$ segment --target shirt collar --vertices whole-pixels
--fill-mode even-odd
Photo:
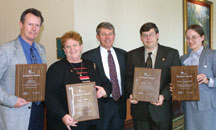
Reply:
[[[199,57],[200,57],[201,53],[204,48],[203,46],[201,47],[200,48],[197,52],[191,51],[191,52],[189,56],[196,55]]]
[[[153,51],[147,51],[149,50],[145,49],[145,56],[147,56],[149,52],[152,52],[152,55],[155,56],[156,56],[158,48],[158,45],[157,47],[152,50]]]
[[[101,46],[100,45],[100,49],[102,53],[107,53],[108,50]],[[114,50],[112,46],[110,50],[111,52],[111,54]]]
[[[28,43],[19,35],[19,39],[23,47],[23,48],[27,48],[30,49],[31,47],[35,48],[35,44],[34,41],[32,45],[31,45]]]

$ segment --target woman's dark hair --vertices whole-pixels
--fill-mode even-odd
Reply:
[[[186,32],[190,29],[194,30],[196,32],[201,36],[205,35],[204,32],[203,28],[199,25],[197,24],[193,24],[191,25],[187,28]]]

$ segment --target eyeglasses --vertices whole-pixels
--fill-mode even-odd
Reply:
[[[145,34],[143,34],[143,38],[145,38],[145,39],[149,37],[150,38],[154,37],[156,34],[154,33],[150,33],[149,35]]]
[[[188,41],[192,40],[193,41],[197,40],[197,38],[201,37],[199,36],[193,36],[190,38],[191,37],[186,37],[185,40]]]
[[[67,45],[63,48],[70,49],[71,47],[75,47],[73,48],[80,46],[79,42],[78,44]]]

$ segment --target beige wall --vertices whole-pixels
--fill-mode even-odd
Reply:
[[[183,52],[183,0],[167,0],[163,1],[159,0],[108,0],[110,1],[102,0],[94,0],[94,2],[90,1],[82,0],[74,1],[75,9],[75,29],[82,34],[84,42],[84,51],[97,47],[99,43],[97,42],[95,29],[97,25],[101,22],[106,21],[111,22],[115,26],[116,32],[116,39],[114,45],[118,47],[122,48],[128,51],[143,45],[139,36],[139,30],[142,25],[147,22],[152,22],[156,23],[159,29],[160,35],[159,42],[160,44],[172,47],[178,49],[181,56]],[[216,24],[214,24],[214,29],[215,31]],[[214,5],[216,4],[216,0],[214,0]],[[214,37],[214,41],[216,41],[216,37]],[[216,16],[216,13],[213,14]],[[216,23],[216,21],[213,22]]]
[[[62,36],[65,32],[69,31],[74,29],[74,11],[73,6],[74,8],[73,0],[0,0],[0,17],[1,15],[0,22],[0,44],[14,39],[18,36],[20,31],[19,28],[18,24],[20,17],[21,14],[25,9],[30,8],[36,8],[40,10],[45,19],[44,24],[42,28],[40,38],[37,39],[40,43],[44,45],[46,49],[48,64],[49,65],[55,61],[57,60],[56,57],[56,37]]]
[[[98,46],[98,42],[95,38],[95,29],[98,23],[102,21],[111,21],[116,28],[117,37],[116,38],[115,46],[128,50],[135,48],[142,45],[139,39],[139,35],[138,31],[141,25],[145,22],[151,21],[158,24],[160,31],[160,43],[179,49],[180,54],[183,54],[183,4],[182,0],[131,0],[81,0],[0,0],[0,17],[1,15],[0,24],[0,44],[15,39],[19,34],[19,28],[18,24],[21,13],[27,8],[33,7],[39,9],[42,13],[45,19],[44,26],[42,30],[40,38],[36,40],[45,46],[47,54],[48,66],[56,60],[56,37],[62,36],[63,33],[74,29],[80,32],[84,39],[84,51]],[[214,35],[213,42],[216,42],[216,19],[214,19],[213,33]],[[214,8],[214,18],[216,18],[216,8]],[[209,0],[214,2],[214,7],[216,7],[216,0]],[[216,48],[215,43],[212,47]]]

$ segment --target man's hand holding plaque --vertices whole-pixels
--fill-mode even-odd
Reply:
[[[196,66],[173,66],[172,68],[171,66],[171,70],[172,90],[172,100],[183,101],[199,101],[200,97],[199,96],[199,88],[198,81],[200,81],[200,83],[205,82],[205,79],[203,82],[202,78],[198,78],[204,76],[197,76],[198,74],[198,67]]]
[[[151,102],[152,104],[159,105],[156,103],[162,99],[159,96],[160,85],[161,71],[160,69],[151,69],[147,68],[135,67],[134,74],[133,90],[132,97],[133,99],[130,100],[133,102],[140,101]]]

